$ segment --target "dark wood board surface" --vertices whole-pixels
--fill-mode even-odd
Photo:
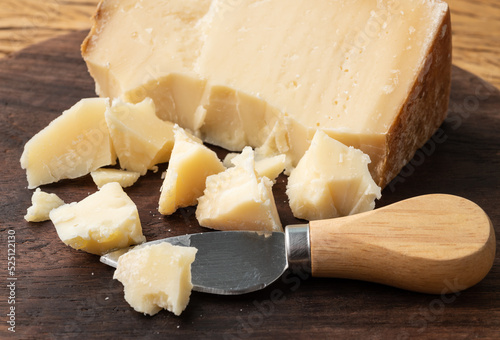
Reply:
[[[0,60],[0,105],[1,153],[0,238],[1,246],[0,277],[3,282],[0,289],[0,338],[12,337],[26,339],[87,337],[92,338],[221,338],[225,339],[264,338],[313,338],[394,339],[427,338],[443,339],[500,338],[500,262],[498,253],[492,270],[481,283],[463,292],[443,296],[414,293],[376,284],[340,279],[305,278],[288,273],[265,290],[240,296],[220,296],[193,292],[190,303],[180,318],[164,310],[151,318],[136,312],[124,301],[122,284],[112,279],[113,269],[100,263],[98,257],[71,249],[60,241],[51,222],[27,223],[22,219],[30,202],[32,191],[28,190],[25,173],[20,167],[19,160],[25,143],[52,120],[82,98],[95,96],[93,83],[79,54],[79,46],[87,32],[79,32],[32,46],[7,59]],[[454,66],[449,117],[439,130],[395,180],[386,187],[377,207],[418,195],[430,193],[446,193],[460,195],[478,203],[489,215],[496,229],[497,245],[500,239],[498,230],[500,223],[500,91],[472,74]],[[126,191],[138,206],[144,233],[148,240],[202,231],[196,221],[193,208],[182,209],[170,217],[161,217],[157,211],[161,171],[155,174],[150,173]],[[56,193],[67,202],[79,201],[97,189],[89,176],[42,187],[44,191]],[[296,223],[288,208],[284,191],[287,179],[281,176],[273,189],[283,225]],[[7,259],[9,236],[15,236],[15,269],[9,274]],[[15,333],[9,332],[10,308],[15,305]],[[6,286],[15,279],[15,291]],[[225,153],[218,149],[220,157]]]

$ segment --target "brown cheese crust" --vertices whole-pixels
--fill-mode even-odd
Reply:
[[[386,158],[372,170],[372,175],[379,186],[384,187],[390,182],[413,157],[416,151],[428,141],[443,122],[447,115],[451,86],[452,40],[450,14],[449,8],[438,29],[438,34],[432,44],[430,51],[406,102],[403,106],[397,118],[386,136]]]

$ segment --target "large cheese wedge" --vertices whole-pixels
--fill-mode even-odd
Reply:
[[[185,207],[196,205],[198,197],[202,195],[205,188],[206,177],[226,170],[216,153],[188,134],[181,127],[175,126],[175,141],[170,160],[161,189],[159,204],[159,212],[165,215],[169,215],[173,213],[180,207]]]
[[[144,242],[145,238],[143,235],[137,207],[116,181],[105,185],[97,192],[87,197],[81,201],[63,205],[51,211],[49,216],[55,227],[59,237],[66,245],[94,254],[101,255],[113,250]]]
[[[27,213],[24,217],[26,221],[31,222],[40,222],[45,221],[50,219],[49,214],[53,209],[57,208],[62,205],[65,204],[63,200],[59,198],[56,194],[51,194],[44,192],[38,187],[33,194],[31,199],[32,205],[27,209]]]
[[[381,198],[381,190],[372,179],[368,169],[369,157],[361,151],[352,147],[348,147],[330,137],[321,131],[317,131],[308,150],[288,178],[287,193],[292,212],[295,217],[308,220],[317,220],[350,215],[371,210],[375,207],[375,199]]]
[[[272,190],[272,181],[265,176],[261,177],[256,174],[253,150],[249,147],[245,147],[241,155],[233,159],[234,166],[219,174],[208,177],[206,181],[206,188],[203,196],[199,198],[196,216],[201,226],[221,230],[281,231],[282,227],[277,210]]]
[[[411,158],[415,151],[426,142],[445,118],[449,99],[451,60],[451,30],[448,4],[438,0],[336,0],[282,0],[262,1],[192,0],[172,1],[102,0],[95,15],[93,28],[82,45],[82,53],[100,96],[120,97],[135,103],[151,96],[157,106],[157,115],[201,134],[205,141],[238,151],[246,145],[258,147],[271,138],[278,154],[287,151],[295,166],[307,149],[317,128],[343,143],[362,150],[371,157],[370,171],[378,185],[385,186]]]
[[[28,188],[34,188],[44,184],[56,182],[62,179],[71,179],[85,175],[103,166],[115,164],[116,157],[105,120],[104,115],[109,100],[102,98],[87,98],[80,101],[57,117],[46,127],[30,139],[26,144],[20,160],[22,168],[27,170]]]
[[[145,314],[154,315],[164,308],[179,316],[188,304],[192,288],[191,277],[191,265],[194,261],[197,249],[193,247],[174,246],[169,243],[165,242],[158,244],[137,247],[119,257],[117,268],[114,274],[114,278],[120,281],[124,287],[125,300],[137,311]]]
[[[153,169],[156,164],[169,161],[174,142],[173,123],[161,120],[155,114],[155,105],[150,98],[145,98],[142,102],[135,104],[126,103],[117,99],[113,100],[112,104],[106,111],[105,115],[114,147],[116,151],[121,167],[124,169],[145,175],[148,169]]]

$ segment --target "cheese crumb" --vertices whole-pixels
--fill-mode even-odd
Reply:
[[[95,184],[100,188],[104,185],[113,182],[117,182],[124,188],[132,186],[136,182],[140,176],[140,172],[127,171],[116,169],[104,169],[102,168],[95,171],[91,172],[91,176]]]
[[[31,199],[32,205],[28,208],[27,213],[24,217],[26,221],[31,222],[40,222],[50,220],[49,215],[50,211],[64,204],[64,201],[59,198],[56,194],[51,194],[43,192],[38,187],[33,194]]]

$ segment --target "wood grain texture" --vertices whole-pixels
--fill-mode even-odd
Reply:
[[[124,300],[122,284],[112,279],[113,269],[100,263],[97,256],[73,250],[60,241],[51,222],[27,223],[22,218],[30,202],[32,192],[28,189],[24,171],[20,168],[19,161],[25,143],[52,120],[83,97],[94,96],[94,85],[79,54],[79,46],[87,32],[76,32],[29,48],[0,61],[0,170],[0,241],[4,250],[10,233],[15,232],[16,255],[13,276],[9,276],[6,249],[0,259],[0,278],[4,283],[0,289],[0,338],[14,335],[7,330],[9,286],[7,278],[16,277],[16,337],[24,339],[105,338],[209,338],[242,339],[251,337],[263,339],[289,338],[396,339],[423,338],[440,339],[497,338],[500,333],[500,255],[496,255],[492,270],[480,283],[463,292],[443,295],[427,295],[360,281],[310,278],[305,273],[287,274],[272,285],[261,291],[240,296],[219,296],[194,292],[185,312],[179,318],[165,311],[150,318],[133,311]],[[487,212],[496,230],[497,248],[499,243],[500,207],[500,91],[471,73],[454,66],[452,73],[452,89],[449,117],[437,132],[395,179],[385,188],[377,208],[414,196],[431,193],[446,193],[462,196],[475,202]],[[156,211],[163,165],[158,173],[150,173],[126,191],[138,206],[145,236],[149,240],[206,230],[197,225],[193,208],[182,209],[168,218],[160,216]],[[44,186],[44,191],[56,193],[67,202],[79,201],[97,189],[89,175],[81,178]],[[273,190],[283,225],[300,222],[291,215],[285,192],[286,178],[280,176]],[[221,158],[225,151],[216,149]]]
[[[401,201],[372,211],[340,218],[310,222],[312,276],[356,279],[381,283],[414,291],[436,294],[450,294],[475,285],[487,275],[494,261],[496,240],[493,227],[488,217],[481,208],[474,203],[461,197],[441,194],[419,196]]]
[[[0,0],[0,57],[9,55],[31,44],[42,41],[48,38],[86,28],[90,28],[90,18],[96,7],[98,0]],[[453,63],[458,66],[471,72],[500,88],[500,24],[500,3],[496,0],[448,0],[452,13],[453,45]]]

